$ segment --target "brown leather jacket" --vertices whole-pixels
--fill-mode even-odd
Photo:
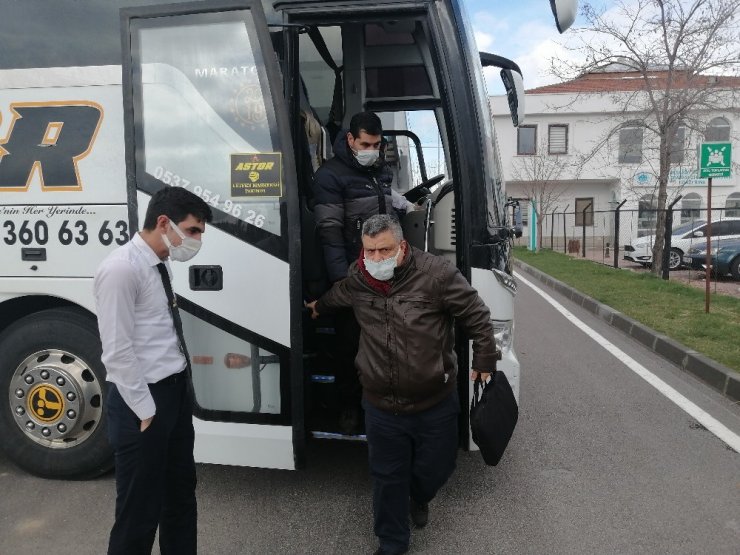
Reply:
[[[358,352],[355,362],[366,399],[378,408],[395,413],[413,413],[433,407],[455,389],[457,374],[457,360],[454,348],[454,319],[473,340],[472,368],[485,372],[493,372],[498,357],[489,310],[476,291],[449,261],[411,247],[402,264],[396,269],[390,291],[386,296],[370,285],[355,262],[350,266],[347,278],[335,284],[317,303],[316,309],[321,315],[342,307],[352,307],[362,330]]]

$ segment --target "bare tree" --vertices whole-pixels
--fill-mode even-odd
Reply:
[[[537,215],[537,224],[538,244],[542,245],[542,237],[543,215],[551,211],[567,191],[567,187],[560,180],[566,176],[570,179],[577,178],[578,169],[567,155],[548,155],[548,145],[544,139],[537,144],[536,154],[525,156],[520,156],[514,159],[512,169],[512,180],[516,181],[523,194],[533,201]]]
[[[611,143],[627,125],[645,132],[645,147],[654,148],[657,156],[648,162],[654,163],[657,186],[657,217],[655,221],[655,241],[653,249],[653,273],[661,274],[665,236],[666,205],[671,164],[683,160],[688,136],[691,131],[703,133],[702,115],[712,110],[727,109],[737,105],[737,76],[740,65],[740,36],[737,23],[740,7],[740,0],[616,0],[608,10],[598,9],[587,3],[580,12],[586,23],[585,27],[577,30],[577,43],[570,46],[579,62],[559,60],[554,61],[555,74],[561,77],[589,73],[609,67],[618,67],[637,76],[631,85],[612,96],[633,119],[614,128],[602,142],[602,146]]]

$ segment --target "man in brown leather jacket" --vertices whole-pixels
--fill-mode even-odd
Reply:
[[[454,347],[454,322],[458,323],[473,341],[472,378],[494,372],[498,358],[489,309],[455,266],[448,261],[410,246],[403,238],[400,224],[390,215],[376,215],[365,221],[362,230],[363,251],[349,269],[347,278],[337,283],[321,298],[308,305],[316,316],[344,307],[352,307],[361,328],[360,347],[355,363],[362,385],[370,468],[374,484],[373,507],[375,533],[381,543],[375,555],[406,553],[410,536],[408,513],[418,529],[427,524],[429,503],[454,470],[458,443],[458,417],[460,406],[456,389],[457,363]]]

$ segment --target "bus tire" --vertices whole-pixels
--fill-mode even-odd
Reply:
[[[77,308],[43,310],[23,318],[0,333],[0,446],[17,466],[35,475],[46,478],[84,479],[98,476],[113,468],[113,455],[107,439],[105,402],[107,389],[101,355],[102,350],[95,319]]]

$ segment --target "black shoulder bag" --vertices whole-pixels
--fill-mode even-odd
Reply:
[[[507,446],[512,435],[518,419],[518,406],[509,382],[505,375],[502,371],[494,371],[488,383],[483,385],[480,376],[474,381],[474,393],[470,409],[470,423],[473,440],[479,447],[485,463],[494,466],[498,464]]]

